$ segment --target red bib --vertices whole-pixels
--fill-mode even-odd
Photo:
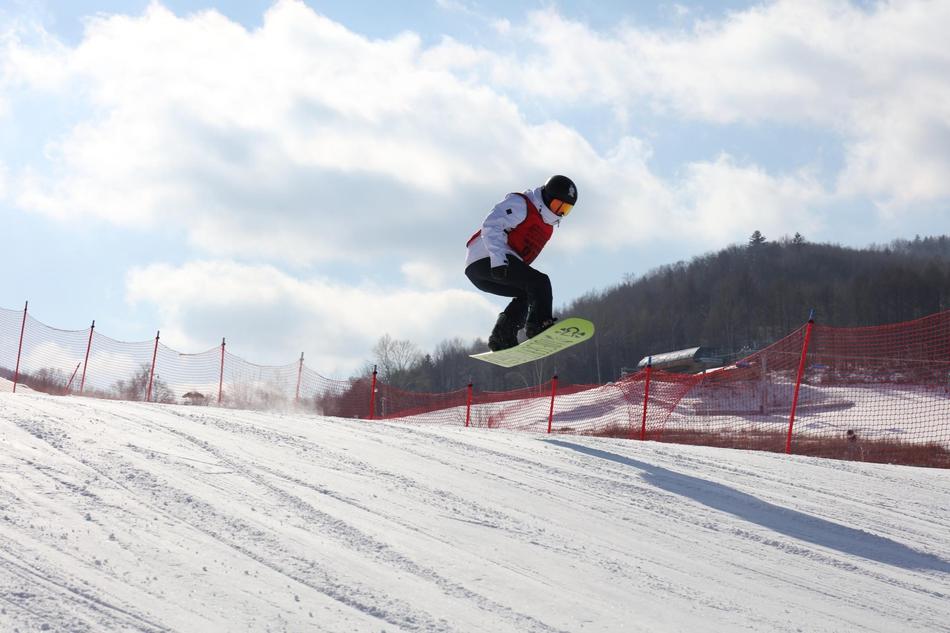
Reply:
[[[527,207],[527,216],[519,225],[507,231],[507,240],[509,245],[522,259],[527,265],[534,261],[553,234],[554,227],[545,222],[540,212],[528,197],[521,193],[515,193],[524,199]],[[482,234],[480,229],[468,240],[467,245],[469,245]]]

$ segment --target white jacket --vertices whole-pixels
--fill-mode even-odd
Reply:
[[[527,206],[523,198],[516,194],[512,193],[494,207],[483,222],[480,235],[474,239],[468,247],[465,267],[485,257],[490,257],[492,267],[505,265],[507,254],[522,259],[508,244],[507,233],[523,222],[527,216]],[[541,187],[523,192],[540,212],[545,223],[556,226],[561,218],[544,204],[541,193]]]

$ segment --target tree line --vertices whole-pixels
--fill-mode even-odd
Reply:
[[[772,241],[756,230],[747,242],[654,269],[642,275],[627,275],[621,283],[603,290],[593,291],[556,311],[593,320],[598,331],[592,342],[576,346],[549,359],[507,370],[469,359],[468,355],[488,349],[485,340],[466,341],[456,338],[440,342],[432,352],[423,353],[411,342],[382,337],[373,352],[381,381],[408,391],[441,392],[464,388],[472,380],[482,391],[500,391],[543,384],[556,372],[563,383],[598,384],[618,379],[625,368],[634,368],[643,357],[700,345],[733,356],[764,347],[803,325],[813,308],[820,323],[841,327],[876,325],[905,321],[950,309],[950,236],[920,237],[857,249],[828,243],[810,243],[801,234]],[[362,375],[373,370],[368,363]]]

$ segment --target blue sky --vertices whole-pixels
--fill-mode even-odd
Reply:
[[[579,184],[579,203],[536,264],[553,278],[556,305],[663,265],[744,241],[757,228],[772,240],[800,232],[810,240],[858,246],[947,231],[950,212],[950,52],[943,41],[950,24],[950,4],[911,0],[889,3],[804,0],[772,2],[511,2],[448,0],[403,2],[115,2],[6,2],[0,9],[0,221],[7,267],[0,289],[0,308],[19,308],[29,298],[33,316],[57,328],[82,329],[94,318],[101,333],[123,340],[146,340],[161,328],[164,343],[187,353],[209,349],[228,336],[232,352],[261,363],[290,363],[304,350],[310,366],[330,377],[344,377],[372,358],[372,347],[383,334],[413,341],[425,352],[444,339],[485,337],[504,301],[475,292],[462,274],[465,240],[504,193],[539,186],[551,173],[566,173]]]

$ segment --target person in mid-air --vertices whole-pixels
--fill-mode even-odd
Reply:
[[[562,175],[554,175],[543,186],[520,193],[510,193],[492,209],[477,232],[469,239],[465,273],[469,280],[482,291],[513,299],[500,315],[487,341],[492,352],[518,345],[518,332],[524,326],[527,338],[532,338],[553,324],[556,320],[552,315],[552,291],[549,276],[530,266],[553,234],[554,228],[571,211],[577,200],[577,190],[573,181]]]

